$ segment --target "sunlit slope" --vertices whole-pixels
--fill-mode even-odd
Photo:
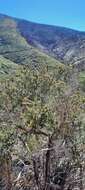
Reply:
[[[16,20],[14,20],[8,17],[3,18],[3,16],[0,20],[0,55],[1,55],[6,58],[18,64],[23,64],[27,65],[32,68],[42,69],[44,67],[48,65],[48,66],[52,66],[52,67],[60,64],[61,66],[60,62],[53,58],[41,52],[27,43],[26,39],[21,35],[17,27]]]

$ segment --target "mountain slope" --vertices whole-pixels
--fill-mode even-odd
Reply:
[[[56,42],[53,27],[40,25],[38,29],[36,24],[35,24],[5,16],[0,14],[0,189],[6,190],[10,189],[17,190],[21,189],[23,190],[28,189],[32,190],[43,189],[61,189],[65,190],[71,187],[79,189],[85,189],[85,184],[80,180],[84,179],[85,173],[85,159],[80,156],[85,152],[85,132],[84,128],[85,124],[85,109],[83,110],[85,102],[84,93],[84,89],[81,90],[78,85],[78,78],[77,74],[71,65],[67,66],[52,58],[52,56],[57,57],[65,61],[64,58],[52,53],[51,45]],[[83,72],[80,72],[79,81],[81,85],[85,83]],[[61,35],[61,39],[63,37],[60,32],[57,31],[57,35]],[[26,29],[25,27],[20,26],[26,22]],[[67,35],[70,39],[70,29]],[[71,44],[67,42],[68,47]],[[78,179],[78,188],[76,185]],[[25,33],[27,30],[27,37]],[[79,186],[82,184],[83,188]],[[82,78],[84,82],[82,84]]]
[[[80,69],[83,68],[85,69],[85,63],[84,65],[85,57],[85,32],[81,32],[74,30],[62,27],[53,26],[40,24],[33,23],[22,19],[12,18],[12,17],[0,14],[0,54],[5,53],[5,57],[9,58],[13,61],[17,62],[18,63],[22,62],[20,63],[30,64],[28,63],[32,61],[36,66],[37,58],[37,57],[41,57],[39,61],[41,61],[45,55],[40,53],[40,51],[53,57],[65,63],[69,63],[78,65]],[[11,50],[10,49],[14,52],[9,55],[6,53]],[[39,51],[35,50],[36,47]],[[34,54],[33,59],[32,58],[32,54],[33,56]]]
[[[52,58],[45,54],[41,52],[27,43],[26,39],[20,34],[17,23],[16,19],[14,19],[10,17],[2,15],[0,15],[0,55],[1,55],[6,58],[13,62],[20,64],[24,64],[28,65],[28,67],[34,68],[41,69],[46,66],[49,65],[50,67],[50,65],[54,66],[59,65],[59,61],[57,61],[53,58]]]
[[[64,63],[75,63],[79,65],[79,63],[82,63],[82,67],[83,66],[85,58],[85,32],[81,32],[74,30],[62,27],[51,26],[47,25],[38,24],[30,22],[23,20],[19,20],[17,21],[18,25],[18,28],[20,32],[30,44],[31,44],[45,52],[58,59],[64,61]]]
[[[15,73],[20,67],[20,66],[14,63],[8,59],[7,59],[2,56],[0,56],[0,77],[1,79],[3,75],[4,78],[6,75],[11,75]]]

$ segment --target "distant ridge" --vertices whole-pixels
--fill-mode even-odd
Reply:
[[[55,25],[51,24],[48,24],[44,23],[46,24],[43,23],[31,21],[22,17],[21,19],[20,17],[18,18],[15,16],[11,16],[7,14],[0,13],[0,19],[2,17],[3,18],[7,18],[7,17],[11,19],[17,20],[21,21],[19,20],[23,21],[31,23],[31,24],[40,25],[51,27],[54,27],[55,29],[55,27],[67,30],[67,29],[73,31],[80,33],[78,32],[82,33],[85,33],[85,31],[80,30],[72,28],[71,28],[64,26],[60,26],[53,24]]]
[[[0,14],[0,30],[1,28],[0,35],[0,39],[2,39],[6,41],[6,43],[10,44],[9,39],[6,40],[6,36],[4,32],[4,38],[2,34],[4,27],[7,28],[8,32],[12,39],[13,32],[17,31],[16,32],[18,40],[18,44],[16,44],[16,48],[22,48],[23,44],[25,49],[29,47],[26,47],[31,45],[32,48],[36,49],[40,52],[42,52],[51,56],[66,64],[75,64],[79,66],[77,67],[84,69],[85,67],[85,63],[84,65],[85,59],[85,32],[81,32],[76,30],[70,29],[64,27],[54,26],[44,24],[40,24],[28,21],[24,19],[20,19],[11,17],[7,15]],[[9,24],[8,26],[6,22],[8,18],[10,20]],[[15,46],[13,42],[13,40],[10,41],[12,41],[12,45],[15,49]],[[9,31],[11,30],[11,26],[13,30],[13,26],[15,31]],[[2,49],[0,46],[0,54],[2,50]],[[21,40],[21,38],[23,39],[24,40]],[[22,44],[21,41],[23,41]],[[9,33],[12,32],[11,34]]]

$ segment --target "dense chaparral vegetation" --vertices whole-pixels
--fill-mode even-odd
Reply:
[[[0,189],[3,190],[76,190],[74,189],[85,190],[85,123],[85,75],[85,71],[76,66],[76,64],[72,65],[73,64],[66,65],[46,54],[39,51],[34,44],[28,42],[25,37],[26,31],[22,36],[18,30],[16,22],[22,22],[2,15],[0,21]],[[49,33],[48,38],[52,37],[52,33]],[[22,23],[18,23],[21,28],[22,29]],[[40,36],[42,32],[42,24]],[[67,30],[64,29],[65,34]],[[24,20],[23,24],[26,24]],[[44,32],[42,36],[45,36]],[[46,41],[42,43],[47,43]],[[71,35],[71,33],[67,36]]]

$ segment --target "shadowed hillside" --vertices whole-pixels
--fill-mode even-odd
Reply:
[[[31,57],[33,53],[33,50],[36,54],[36,58],[38,53],[31,47],[32,46],[44,52],[45,53],[50,55],[60,60],[65,63],[74,63],[79,66],[80,69],[85,67],[84,65],[85,55],[85,33],[70,29],[62,27],[52,26],[34,23],[20,19],[16,19],[8,16],[0,15],[0,39],[1,43],[6,45],[7,43],[7,49],[8,47],[10,51],[10,42],[12,46],[12,50],[17,51],[17,50],[22,52],[20,54],[18,51],[18,56],[16,52],[16,59],[17,63],[19,58],[20,59],[21,63],[23,58],[23,62],[28,63],[26,57],[30,59],[32,59]],[[3,51],[3,47],[1,48],[0,46],[0,52],[2,52]],[[14,54],[9,56],[12,57],[10,58],[14,59]],[[40,54],[40,58],[41,57],[45,55]],[[25,53],[23,50],[23,47],[25,51],[25,47],[26,49]],[[35,59],[34,62],[36,62]],[[30,47],[29,44],[31,45]]]

